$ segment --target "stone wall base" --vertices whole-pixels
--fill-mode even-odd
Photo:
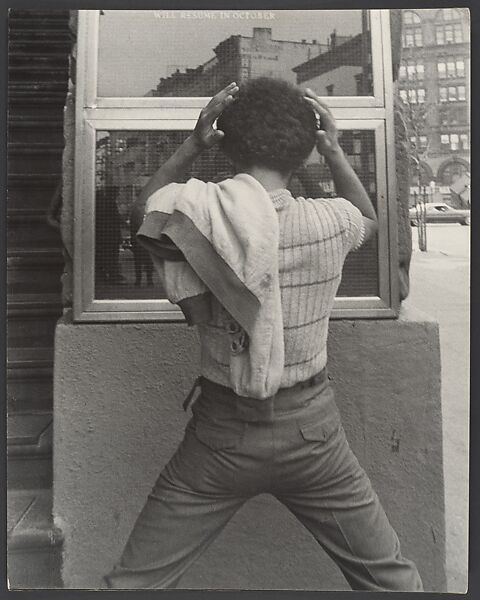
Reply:
[[[64,536],[63,579],[66,588],[94,589],[119,556],[136,517],[157,476],[179,443],[188,417],[180,406],[198,372],[198,346],[195,332],[183,324],[72,324],[67,315],[59,323],[56,330],[54,407],[54,519]],[[332,321],[329,348],[329,368],[349,441],[370,478],[401,541],[403,554],[416,562],[427,590],[445,591],[445,540],[439,338],[437,324],[424,315],[402,313],[398,320]],[[283,589],[336,590],[348,589],[341,573],[298,522],[277,501],[268,496],[259,496],[246,504],[220,536],[180,582],[183,588]]]

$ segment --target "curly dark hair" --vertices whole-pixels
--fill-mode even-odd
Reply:
[[[301,90],[284,80],[260,76],[241,85],[234,102],[227,107],[218,118],[217,127],[226,134],[221,142],[221,149],[235,164],[245,167],[259,165],[271,168],[281,172],[287,172],[297,169],[311,152],[315,144],[316,118],[313,110],[303,96]]]

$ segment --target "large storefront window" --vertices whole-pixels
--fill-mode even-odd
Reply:
[[[77,90],[76,209],[75,295],[74,312],[76,320],[129,320],[182,319],[179,309],[168,302],[148,253],[137,244],[130,223],[130,213],[135,200],[148,179],[191,132],[200,111],[212,94],[234,79],[238,82],[261,75],[281,77],[326,96],[338,122],[342,146],[377,209],[380,229],[378,236],[347,259],[334,313],[334,317],[395,316],[395,278],[391,275],[395,264],[394,225],[395,206],[392,147],[392,84],[388,60],[390,55],[388,11],[349,10],[345,11],[103,11],[80,11]],[[303,168],[293,176],[290,186],[294,195],[325,197],[336,195],[330,173],[320,156],[314,151]],[[186,176],[217,182],[232,175],[232,167],[218,148],[203,153]]]

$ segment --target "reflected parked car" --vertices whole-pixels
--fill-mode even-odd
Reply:
[[[445,203],[432,202],[434,203],[425,203],[425,218],[427,223],[459,223],[462,225],[470,225],[470,210],[464,209],[455,209]],[[419,204],[418,213],[416,207],[414,207],[409,210],[410,221],[412,226],[417,226],[419,213],[420,213],[422,208]]]

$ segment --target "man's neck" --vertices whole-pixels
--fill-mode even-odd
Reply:
[[[283,174],[265,167],[256,166],[241,170],[258,180],[268,192],[282,188],[286,188],[291,177],[291,173]]]

